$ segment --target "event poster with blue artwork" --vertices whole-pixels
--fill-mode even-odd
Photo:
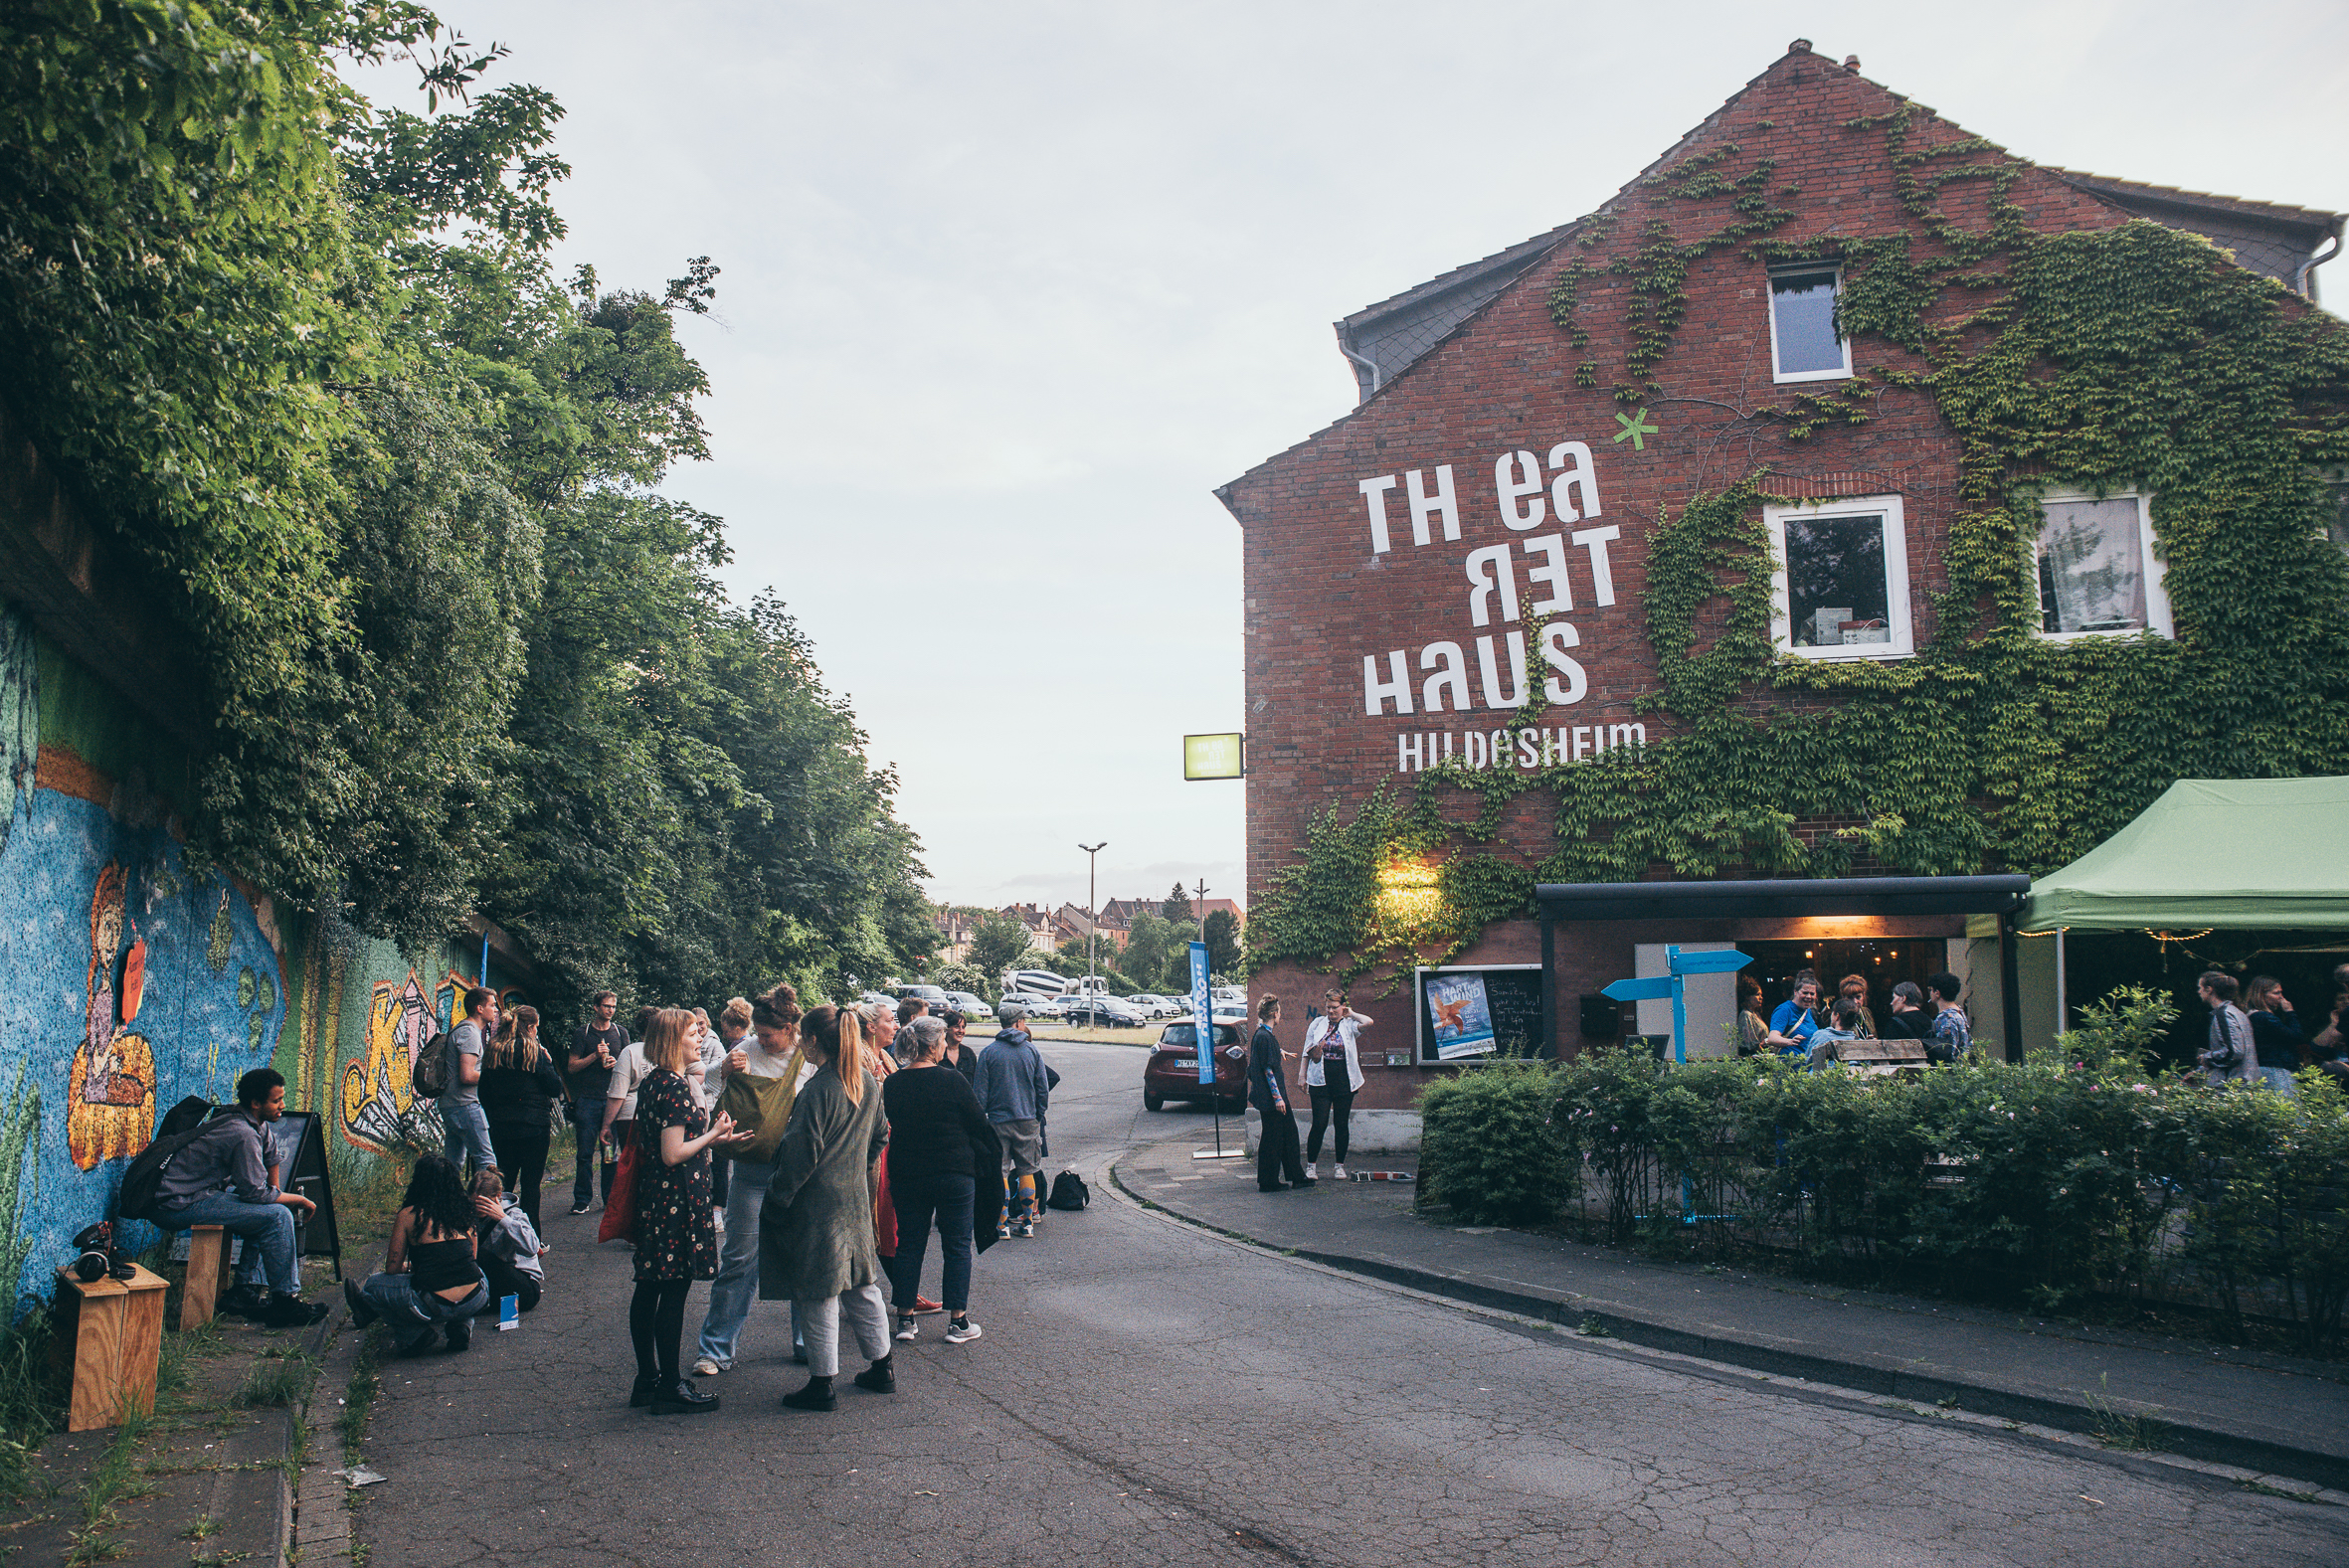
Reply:
[[[1426,997],[1438,1059],[1450,1060],[1493,1053],[1496,1045],[1496,1029],[1483,975],[1476,974],[1430,975],[1426,982]]]

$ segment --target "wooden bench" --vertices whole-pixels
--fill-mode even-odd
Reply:
[[[217,1314],[219,1299],[230,1278],[230,1250],[223,1226],[200,1225],[190,1228],[190,1243],[178,1326],[180,1332],[188,1332],[210,1323]]]
[[[80,1432],[117,1425],[126,1413],[152,1414],[156,1392],[166,1280],[136,1265],[128,1283],[105,1276],[86,1283],[68,1266],[59,1267],[57,1300],[61,1331],[59,1350],[70,1357],[73,1368],[69,1431]]]
[[[1864,1038],[1835,1042],[1835,1059],[1850,1070],[1868,1076],[1890,1076],[1921,1073],[1927,1064],[1924,1042],[1911,1039],[1885,1039]]]

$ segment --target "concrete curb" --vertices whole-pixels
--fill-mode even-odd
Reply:
[[[1595,1310],[1568,1297],[1528,1288],[1512,1290],[1471,1280],[1453,1273],[1309,1247],[1284,1248],[1203,1218],[1129,1185],[1115,1161],[1108,1172],[1123,1195],[1217,1235],[1235,1236],[1281,1254],[1432,1295],[1605,1335],[1632,1344],[1781,1376],[1796,1377],[1930,1406],[1949,1399],[1959,1410],[2093,1436],[2100,1424],[2097,1412],[2087,1407],[1951,1378],[1907,1373],[1865,1360],[1790,1352],[1757,1342],[1697,1333],[1613,1311]],[[2300,1449],[2206,1428],[2163,1421],[2162,1450],[2194,1460],[2266,1472],[2338,1490],[2349,1490],[2349,1459],[2321,1451]]]

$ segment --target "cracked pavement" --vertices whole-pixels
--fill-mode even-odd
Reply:
[[[1047,1042],[1064,1082],[1053,1103],[1051,1169],[1086,1169],[1096,1197],[1087,1213],[1049,1216],[1035,1240],[1001,1242],[978,1262],[972,1305],[984,1338],[949,1347],[937,1316],[898,1355],[899,1393],[884,1398],[842,1383],[836,1414],[784,1412],[775,1401],[801,1382],[780,1303],[755,1307],[736,1370],[708,1381],[726,1407],[708,1418],[656,1418],[629,1409],[628,1253],[591,1244],[593,1218],[561,1215],[568,1184],[549,1183],[549,1295],[516,1333],[477,1332],[472,1352],[388,1363],[365,1454],[391,1481],[365,1493],[359,1528],[379,1565],[740,1564],[1363,1564],[1978,1565],[2338,1564],[2349,1560],[2349,1513],[1955,1427],[1759,1390],[1620,1355],[1239,1247],[1127,1205],[1093,1175],[1102,1158],[1183,1125],[1140,1110],[1141,1051]],[[687,1356],[707,1289],[698,1286],[688,1309]]]

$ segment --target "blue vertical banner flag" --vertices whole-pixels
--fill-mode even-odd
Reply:
[[[1209,990],[1208,948],[1202,941],[1188,944],[1190,983],[1190,1000],[1196,1035],[1198,1080],[1202,1086],[1211,1086],[1214,1080],[1212,1011]]]

